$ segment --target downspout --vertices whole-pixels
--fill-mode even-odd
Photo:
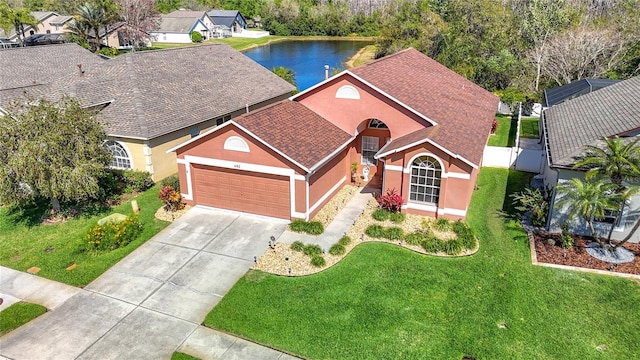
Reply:
[[[543,147],[545,152],[547,163],[547,167],[552,171],[556,172],[556,186],[557,185],[559,178],[559,171],[555,169],[551,166],[550,153],[548,145],[548,137],[546,123],[545,111],[543,110],[541,114],[542,134]],[[549,206],[549,211],[546,223],[546,231],[550,231],[551,220],[555,207],[556,191],[556,187],[554,186]],[[546,184],[543,185],[546,186]]]
[[[310,210],[309,212],[310,202],[309,192],[310,186],[310,179],[311,173],[307,173],[305,176],[305,221],[308,221],[310,216]]]

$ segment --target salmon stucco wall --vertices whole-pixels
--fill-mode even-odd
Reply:
[[[362,130],[361,124],[365,120],[374,118],[382,121],[389,127],[391,138],[395,139],[432,125],[428,121],[403,107],[396,102],[373,90],[363,83],[349,75],[328,83],[295,99],[330,121],[349,134],[355,134],[357,130]],[[335,98],[340,89],[346,87],[355,89],[360,99]]]
[[[335,193],[341,189],[343,185],[347,184],[350,177],[348,158],[349,149],[345,149],[326,164],[316,171],[309,179],[309,194],[310,218],[312,218],[331,198]]]
[[[422,146],[417,146],[406,151],[388,156],[385,165],[384,192],[388,189],[396,189],[400,191],[405,203],[404,212],[435,217],[445,217],[451,219],[464,219],[470,202],[477,174],[477,169],[462,161],[429,144]],[[423,203],[409,200],[411,173],[410,169],[413,159],[423,155],[430,156],[439,161],[443,169],[438,204]]]
[[[213,133],[203,137],[177,150],[177,157],[182,159],[186,155],[230,161],[247,164],[254,164],[289,169],[293,169],[299,174],[305,173],[301,169],[274,151],[248,135],[231,123],[228,123],[225,127]],[[245,152],[229,150],[224,149],[225,141],[232,137],[237,137],[243,139],[249,147],[249,152]]]

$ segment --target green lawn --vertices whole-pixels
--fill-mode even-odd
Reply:
[[[199,358],[180,352],[174,352],[172,355],[171,360],[199,360]]]
[[[521,189],[530,179],[530,175],[501,169],[482,168],[468,218],[481,243],[479,253],[463,258],[444,258],[424,256],[390,244],[370,243],[359,245],[337,265],[316,275],[296,278],[279,277],[252,270],[239,281],[206,318],[205,324],[310,359],[460,359],[465,356],[483,359],[634,359],[640,352],[637,336],[640,332],[640,285],[635,281],[541,267],[531,265],[527,238],[518,222],[502,214],[513,211],[505,195]],[[603,352],[595,349],[600,345],[607,346]]]
[[[96,255],[81,251],[85,241],[85,234],[90,227],[96,224],[97,220],[112,213],[117,212],[129,215],[133,214],[129,201],[114,208],[91,215],[82,215],[57,225],[41,225],[38,220],[43,213],[30,210],[21,210],[4,207],[0,209],[0,264],[23,272],[34,266],[41,268],[39,276],[76,286],[85,286],[140,245],[167,226],[167,222],[156,220],[153,215],[162,204],[158,198],[159,187],[155,186],[136,197],[140,208],[140,220],[143,224],[143,231],[140,237],[124,248]],[[65,269],[73,263],[78,265],[73,271]]]
[[[1,336],[21,326],[43,314],[46,312],[46,308],[40,305],[24,302],[19,302],[11,305],[1,312],[0,313],[0,336]]]
[[[531,118],[524,118],[524,116],[521,120],[520,132],[520,136],[524,138],[531,138],[538,139],[539,135],[539,117]]]
[[[515,122],[512,122],[510,115],[496,115],[496,119],[498,120],[498,126],[495,134],[489,136],[488,145],[490,146],[507,147],[511,147],[515,145],[515,140],[517,127]]]

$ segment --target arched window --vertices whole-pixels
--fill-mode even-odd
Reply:
[[[369,128],[388,129],[388,127],[385,123],[378,119],[371,119],[369,123]]]
[[[123,169],[132,169],[130,158],[124,146],[117,142],[112,140],[107,140],[104,145],[108,151],[112,156],[112,160],[110,165],[112,168]]]
[[[411,201],[421,202],[434,204],[438,203],[442,171],[440,163],[434,158],[427,156],[422,156],[415,159],[411,166],[410,191],[409,197]]]

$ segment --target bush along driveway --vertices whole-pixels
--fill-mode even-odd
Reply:
[[[436,258],[418,254],[389,244],[369,243],[360,245],[334,267],[312,276],[289,278],[252,271],[242,278],[208,315],[205,324],[306,358],[317,359],[333,358],[348,359],[382,358],[425,359],[459,359],[465,357],[481,359],[629,359],[640,353],[640,344],[635,339],[640,330],[639,315],[640,285],[629,280],[531,266],[527,236],[518,222],[506,214],[514,213],[507,195],[520,190],[529,182],[530,175],[501,169],[482,168],[467,220],[480,241],[480,249],[475,255],[462,258]]]
[[[41,209],[24,209],[5,207],[0,209],[0,264],[20,271],[26,271],[34,267],[41,268],[37,275],[71,285],[81,287],[86,285],[169,224],[155,219],[154,214],[162,205],[158,197],[159,186],[155,186],[135,197],[140,209],[139,220],[142,225],[142,229],[138,237],[126,246],[112,251],[87,251],[88,240],[86,236],[89,229],[95,226],[98,220],[112,213],[121,213],[128,216],[134,215],[130,200],[112,208],[97,208],[63,222],[55,224],[40,224]]]

